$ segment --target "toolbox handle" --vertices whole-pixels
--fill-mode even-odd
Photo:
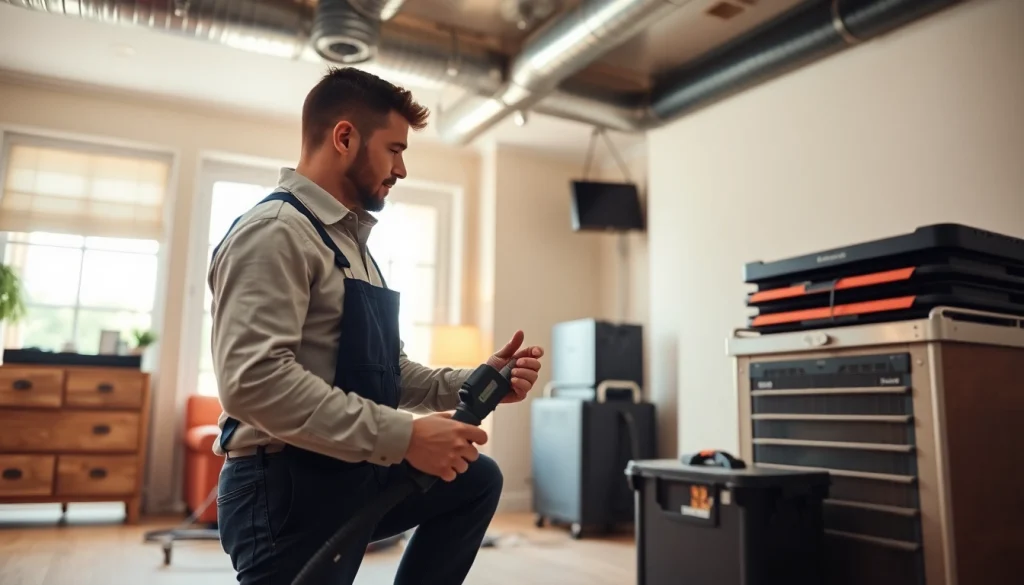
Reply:
[[[744,461],[735,457],[726,451],[716,450],[702,450],[695,454],[681,456],[681,463],[692,465],[708,465],[709,460],[712,466],[717,466],[729,469],[745,469],[746,465]]]

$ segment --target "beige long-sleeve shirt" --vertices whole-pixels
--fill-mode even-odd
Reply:
[[[458,390],[472,370],[432,368],[409,361],[403,349],[400,356],[402,392],[399,410],[383,406],[342,388],[333,387],[346,277],[360,279],[382,287],[382,279],[368,256],[366,242],[377,219],[363,210],[351,211],[316,184],[287,167],[280,174],[279,189],[290,192],[324,224],[327,232],[350,262],[352,268],[341,271],[309,220],[291,205],[280,201],[259,204],[245,214],[221,245],[210,266],[208,283],[212,291],[212,353],[222,406],[221,429],[228,416],[241,421],[228,445],[228,451],[248,446],[285,443],[346,461],[367,461],[387,466],[403,460],[410,440],[413,416],[405,410],[424,412],[453,409],[458,403]],[[214,451],[223,454],[218,437]]]

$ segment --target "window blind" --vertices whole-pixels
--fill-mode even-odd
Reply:
[[[170,157],[143,151],[109,148],[85,143],[67,142],[9,133],[5,141],[2,191],[0,195],[0,230],[16,232],[53,232],[92,236],[162,240],[164,233],[164,203],[167,196],[171,162]]]

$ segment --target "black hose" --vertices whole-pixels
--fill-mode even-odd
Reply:
[[[349,550],[353,545],[369,541],[378,523],[389,510],[419,489],[412,479],[391,486],[372,501],[325,542],[306,564],[292,582],[292,585],[311,585],[315,583],[322,583],[322,579],[314,578],[340,559],[341,555],[354,552]]]
[[[439,478],[411,467],[406,481],[392,485],[372,500],[333,534],[308,561],[293,580],[291,585],[308,585],[323,582],[314,578],[346,554],[361,554],[366,551],[353,551],[352,547],[369,541],[380,520],[400,502],[418,491],[425,492],[431,488]],[[511,389],[510,382],[515,360],[511,360],[500,372],[488,366],[481,366],[476,369],[459,391],[460,402],[451,419],[478,427],[484,418],[490,414],[500,401]],[[504,382],[499,384],[495,377]]]

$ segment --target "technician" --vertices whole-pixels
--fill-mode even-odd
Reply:
[[[488,438],[482,429],[451,420],[448,412],[458,404],[458,389],[473,370],[431,369],[407,359],[399,333],[399,293],[389,289],[366,245],[376,220],[369,212],[382,210],[390,188],[407,175],[403,159],[410,128],[424,129],[429,110],[415,102],[410,92],[355,68],[331,70],[307,95],[302,112],[302,149],[297,169],[282,169],[277,190],[236,220],[213,254],[208,280],[212,291],[212,354],[224,413],[215,452],[226,455],[217,498],[220,539],[242,585],[287,585],[316,550],[366,503],[413,467],[445,480],[397,505],[378,525],[373,541],[417,528],[401,559],[395,584],[456,585],[466,578],[497,506],[503,476],[493,460],[477,452]],[[518,330],[509,343],[486,361],[497,369],[516,359],[508,403],[522,400],[537,381],[542,348],[522,346],[524,335]],[[327,585],[352,584],[368,542],[343,555]],[[433,413],[416,419],[405,410]]]

